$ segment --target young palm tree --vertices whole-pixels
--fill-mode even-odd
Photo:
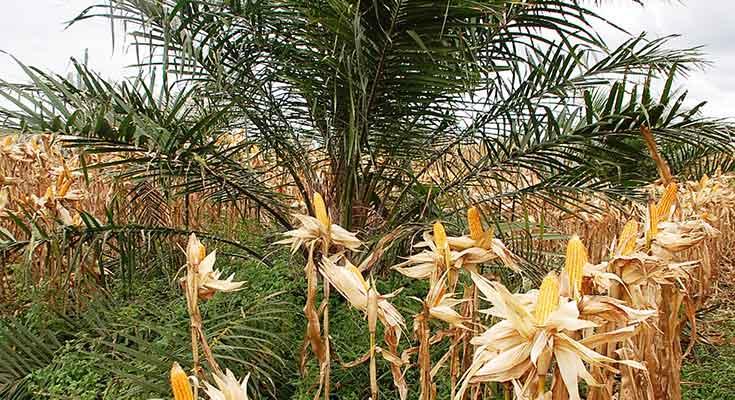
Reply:
[[[594,31],[594,23],[606,23],[578,1],[463,1],[393,0],[376,2],[347,0],[274,0],[250,1],[115,0],[85,9],[72,23],[97,16],[123,22],[140,58],[140,71],[161,71],[153,80],[110,85],[79,66],[79,82],[72,82],[27,68],[33,86],[5,85],[2,93],[19,107],[4,111],[6,127],[60,131],[76,135],[69,141],[90,151],[122,153],[132,175],[148,179],[174,178],[183,192],[207,191],[220,200],[247,199],[289,229],[288,195],[300,197],[311,212],[310,192],[323,192],[337,223],[348,229],[384,230],[409,221],[423,220],[470,202],[501,208],[516,199],[536,200],[567,208],[581,191],[620,194],[620,188],[656,178],[641,167],[640,125],[648,125],[663,147],[686,148],[690,155],[702,154],[691,148],[722,150],[729,136],[729,124],[700,117],[695,110],[684,110],[671,90],[673,77],[701,64],[697,49],[672,50],[666,47],[666,38],[650,41],[638,36],[610,50]],[[650,81],[669,75],[659,100],[651,96]],[[268,168],[252,167],[253,147],[258,156],[274,161]]]

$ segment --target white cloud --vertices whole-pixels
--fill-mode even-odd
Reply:
[[[691,101],[709,100],[705,112],[714,116],[729,116],[734,114],[729,105],[729,101],[735,91],[735,77],[732,73],[735,69],[735,26],[732,22],[732,17],[735,13],[735,0],[717,0],[695,1],[648,0],[645,7],[637,6],[630,0],[609,1],[597,8],[599,13],[633,34],[645,31],[654,37],[672,34],[682,34],[671,44],[683,47],[705,45],[704,49],[713,65],[705,71],[693,73],[684,83],[690,94]],[[134,72],[123,67],[134,62],[132,51],[125,55],[121,48],[112,51],[109,21],[102,19],[91,19],[75,25],[65,30],[64,22],[70,20],[86,7],[101,0],[4,0],[0,17],[0,49],[13,54],[25,63],[62,74],[70,71],[69,57],[83,58],[86,48],[89,52],[89,65],[103,76],[119,79]],[[9,56],[0,55],[0,78],[11,81],[24,80],[24,74]],[[618,43],[625,39],[626,35],[604,24],[599,24],[601,35],[612,44]]]
[[[0,17],[0,49],[16,57],[25,64],[39,67],[44,70],[64,74],[71,71],[70,56],[82,61],[87,48],[89,53],[89,65],[104,77],[120,78],[132,71],[125,71],[124,66],[132,63],[131,54],[125,55],[119,48],[113,53],[109,22],[101,18],[88,20],[65,29],[65,22],[72,19],[88,6],[100,2],[89,0],[4,0]],[[9,81],[21,81],[26,79],[21,69],[8,55],[0,54],[0,78]]]
[[[680,80],[681,89],[689,91],[689,104],[707,101],[704,111],[708,116],[729,117],[735,115],[729,103],[735,92],[735,40],[735,26],[732,22],[732,17],[735,13],[735,1],[730,0],[684,1],[649,0],[644,7],[633,5],[631,0],[607,1],[597,8],[598,13],[634,35],[645,32],[652,38],[676,34],[682,35],[671,41],[670,45],[682,48],[701,46],[707,60],[713,63],[703,71],[693,71],[686,80]],[[600,25],[600,33],[611,44],[618,44],[628,36],[610,27]]]

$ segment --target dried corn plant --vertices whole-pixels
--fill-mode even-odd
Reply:
[[[518,267],[514,256],[499,239],[493,237],[492,230],[484,230],[477,208],[468,209],[468,225],[471,231],[468,235],[457,237],[448,236],[442,222],[435,222],[432,235],[425,231],[423,238],[415,247],[428,249],[410,257],[404,262],[393,267],[397,272],[412,278],[429,280],[429,289],[425,299],[421,299],[421,310],[414,318],[414,334],[418,342],[417,357],[419,371],[420,399],[435,399],[437,395],[433,379],[443,365],[448,362],[452,398],[463,367],[469,364],[470,353],[466,343],[477,325],[477,291],[472,281],[462,289],[463,298],[456,300],[455,295],[461,273],[467,275],[478,272],[480,266],[495,261],[499,261],[509,268],[517,271]],[[449,350],[440,359],[437,365],[431,366],[430,346],[439,342],[443,337],[449,338]],[[430,319],[435,319],[448,323],[448,328],[432,335],[429,326]],[[464,309],[464,316],[456,308],[464,303],[470,305]]]
[[[128,265],[114,272],[112,265],[122,265],[121,259],[146,256],[137,247],[150,248],[154,241],[162,247],[172,245],[176,237],[183,236],[217,219],[238,220],[247,210],[247,203],[202,201],[209,198],[207,192],[175,197],[167,185],[144,181],[135,184],[125,176],[128,172],[125,167],[115,167],[120,158],[116,155],[87,153],[81,149],[64,147],[65,138],[50,134],[28,135],[11,134],[2,137],[0,145],[0,247],[3,251],[0,263],[0,299],[10,303],[14,301],[13,290],[17,284],[29,284],[46,288],[50,302],[62,309],[69,305],[78,307],[97,292],[104,291],[113,274],[121,275],[123,280],[133,271]],[[14,276],[7,266],[18,262],[24,266]],[[104,169],[87,167],[91,165],[109,165]]]
[[[353,307],[365,312],[368,322],[368,332],[370,339],[370,347],[367,356],[345,365],[350,368],[368,359],[370,363],[370,390],[372,399],[378,400],[378,392],[376,355],[378,351],[389,364],[393,375],[394,383],[402,400],[406,398],[408,389],[401,368],[405,363],[397,353],[397,344],[406,328],[404,318],[388,300],[396,296],[402,290],[400,289],[388,294],[382,295],[377,291],[374,280],[366,281],[359,269],[348,260],[344,254],[338,254],[329,258],[323,257],[319,271],[330,284],[335,287],[342,296],[346,298]],[[386,349],[376,346],[377,320],[383,325]],[[336,262],[342,260],[344,266],[338,266]]]
[[[415,247],[422,250],[392,268],[407,277],[429,280],[429,289],[412,324],[417,345],[400,352],[399,345],[406,330],[404,319],[388,301],[399,293],[379,294],[373,279],[366,280],[361,272],[380,262],[382,252],[377,250],[365,258],[364,265],[355,266],[349,259],[364,246],[356,235],[331,222],[326,204],[318,192],[311,200],[315,216],[296,214],[299,225],[280,242],[306,254],[307,300],[304,310],[307,318],[302,367],[306,365],[308,347],[316,355],[321,383],[314,398],[330,393],[331,351],[327,302],[332,287],[366,315],[370,347],[367,354],[349,365],[370,361],[370,397],[378,398],[377,357],[386,360],[401,400],[407,398],[409,387],[404,375],[414,364],[418,370],[420,399],[438,399],[435,381],[445,366],[452,391],[446,395],[458,399],[479,397],[483,383],[504,381],[506,397],[567,399],[579,397],[575,381],[580,377],[589,382],[589,400],[609,399],[619,396],[641,399],[679,398],[679,373],[685,352],[678,341],[686,323],[696,336],[694,313],[707,298],[723,248],[718,227],[730,238],[729,224],[735,200],[728,174],[678,185],[673,181],[650,188],[661,197],[646,207],[582,214],[581,223],[571,224],[561,213],[555,221],[568,231],[583,226],[579,234],[590,246],[586,247],[576,235],[567,244],[565,265],[559,278],[550,275],[542,283],[543,303],[535,290],[512,296],[499,282],[489,282],[479,274],[482,266],[495,263],[521,273],[522,263],[490,229],[484,229],[478,206],[467,209],[468,235],[448,236],[443,224],[438,221]],[[36,223],[55,229],[82,225],[86,209],[102,214],[111,196],[130,187],[109,185],[107,175],[85,175],[82,157],[55,147],[53,136],[39,136],[23,142],[13,137],[4,140],[0,203],[8,236],[24,234],[13,218],[23,212]],[[237,290],[241,284],[221,277],[213,267],[216,252],[207,254],[200,242],[191,240],[187,249],[187,274],[183,281],[190,315],[195,377],[205,376],[199,357],[200,350],[220,390],[204,382],[205,392],[213,397],[239,382],[213,358],[201,322],[198,304],[218,291]],[[160,216],[128,215],[131,220],[143,217],[169,224],[187,225],[190,213],[183,198],[170,203],[155,186],[140,186],[132,193],[140,199],[166,204],[168,211]],[[496,306],[486,314],[518,325],[514,346],[521,346],[520,337],[529,340],[531,352],[525,357],[526,348],[501,348],[493,330],[498,324],[486,329],[479,317],[479,292]],[[518,362],[496,370],[492,369],[501,354]],[[40,261],[32,272],[38,277],[51,274]],[[446,338],[449,350],[436,356],[431,352]],[[378,322],[383,326],[383,345],[377,345]],[[634,215],[617,235],[623,215]],[[447,324],[432,333],[431,320]],[[196,227],[199,219],[194,212],[189,226]],[[237,205],[219,211],[239,213]],[[504,307],[513,309],[516,314],[497,311]],[[321,305],[318,292],[321,275],[322,288]],[[561,313],[561,321],[549,317]]]
[[[323,388],[325,400],[328,400],[331,389],[330,377],[331,373],[331,353],[329,333],[329,314],[328,303],[331,285],[329,280],[324,280],[322,286],[323,290],[322,301],[317,311],[318,267],[316,261],[319,257],[329,257],[333,247],[338,253],[345,250],[357,251],[362,246],[362,242],[356,238],[355,234],[348,231],[336,224],[332,224],[323,197],[317,192],[313,197],[315,217],[296,213],[295,217],[301,224],[297,229],[289,231],[284,234],[287,238],[275,243],[290,245],[292,253],[302,248],[306,251],[306,261],[305,272],[307,279],[307,296],[304,310],[307,320],[306,330],[301,353],[301,371],[304,375],[307,358],[307,349],[310,345],[312,353],[316,356],[319,367],[319,387],[316,392],[315,399],[319,398]],[[320,312],[322,317],[321,326],[319,319]]]
[[[452,392],[445,394],[456,400],[475,398],[484,390],[480,385],[495,382],[504,383],[505,397],[521,399],[581,399],[577,380],[582,379],[588,383],[587,398],[591,400],[622,398],[653,400],[678,397],[680,367],[684,351],[679,344],[682,327],[687,323],[696,331],[692,312],[698,307],[694,300],[702,288],[695,282],[702,272],[702,260],[691,255],[698,245],[717,237],[717,230],[702,218],[684,218],[677,195],[679,186],[672,182],[665,186],[660,199],[639,210],[643,223],[630,219],[607,248],[605,260],[594,263],[580,237],[574,236],[567,242],[566,259],[559,278],[553,272],[544,279],[540,289],[512,295],[505,286],[480,275],[480,266],[495,261],[518,272],[517,258],[490,231],[483,228],[476,207],[468,210],[469,235],[455,237],[447,235],[444,225],[438,221],[415,247],[422,250],[394,267],[395,271],[412,278],[429,280],[429,290],[412,322],[416,345],[399,354],[395,346],[386,352],[375,345],[375,321],[380,320],[387,331],[400,338],[403,320],[397,312],[388,313],[382,308],[396,292],[383,297],[350,261],[345,250],[323,257],[318,270],[356,308],[366,313],[371,344],[367,355],[349,365],[370,361],[370,385],[372,398],[378,396],[375,363],[376,351],[382,353],[395,372],[415,365],[417,369],[419,398],[429,400],[445,396],[437,392],[435,379],[446,364]],[[286,242],[298,246],[317,237],[316,233],[307,236],[305,230],[300,234],[291,231]],[[478,313],[478,292],[495,307]],[[448,338],[449,346],[446,353],[435,355],[436,344]],[[406,398],[407,384],[393,377],[401,398]],[[477,314],[487,314],[495,323],[487,329]],[[447,323],[445,328],[432,332],[431,319]],[[379,254],[366,257],[372,264],[379,261]],[[389,334],[384,341],[390,346]],[[409,358],[416,354],[415,364]]]
[[[604,312],[608,319],[601,329],[613,332],[620,327],[621,322],[609,318],[622,312],[632,318],[631,310],[654,309],[657,315],[646,323],[640,324],[633,335],[620,344],[608,344],[597,349],[611,356],[622,356],[638,361],[648,369],[644,372],[628,367],[622,368],[622,379],[618,385],[612,374],[599,368],[593,369],[593,373],[603,384],[590,390],[589,399],[609,399],[617,394],[623,398],[646,399],[677,399],[681,397],[679,376],[683,357],[680,341],[682,329],[687,322],[696,336],[696,322],[693,314],[701,304],[699,300],[707,295],[702,283],[710,279],[712,271],[704,265],[713,261],[710,254],[696,252],[704,242],[714,240],[719,232],[699,216],[682,220],[677,198],[678,185],[672,181],[663,189],[661,197],[657,202],[652,201],[641,213],[644,221],[642,232],[634,218],[628,221],[611,247],[610,259],[594,265],[589,263],[584,247],[576,236],[570,241],[567,251],[567,268],[565,272],[569,283],[563,290],[571,297],[582,295],[579,305],[581,314],[588,314],[593,310],[601,310],[601,304],[596,305],[591,301],[601,295],[614,296],[614,301],[606,300],[602,303],[611,310]],[[581,266],[580,272],[568,269],[572,259]],[[573,278],[580,273],[583,277],[575,287]]]
[[[626,389],[640,397],[653,395],[657,398],[680,399],[680,371],[683,354],[680,344],[681,331],[687,322],[696,336],[696,322],[694,314],[698,306],[697,299],[706,296],[701,285],[697,284],[697,279],[709,280],[711,272],[704,266],[711,261],[697,257],[687,258],[692,255],[691,250],[706,240],[714,239],[719,233],[703,219],[677,220],[676,203],[676,183],[670,183],[658,203],[651,203],[647,209],[644,226],[645,231],[636,241],[637,245],[622,249],[620,255],[610,260],[610,268],[619,272],[624,287],[623,296],[632,304],[643,304],[655,307],[659,312],[657,323],[641,332],[634,342],[633,352],[639,355],[649,368],[650,382],[641,382],[640,377],[631,377],[626,381],[632,384]]]
[[[190,318],[190,328],[193,363],[192,370],[193,376],[188,376],[178,363],[174,362],[170,374],[171,387],[175,400],[197,400],[201,381],[210,400],[248,400],[248,385],[249,373],[240,382],[228,368],[223,372],[213,354],[204,330],[199,305],[200,300],[205,301],[213,297],[217,292],[233,292],[241,289],[244,282],[233,282],[233,275],[225,279],[220,279],[221,272],[213,268],[216,260],[216,250],[208,254],[204,246],[193,233],[189,238],[185,252],[186,258],[186,274],[180,281],[184,291],[188,311]],[[212,385],[205,380],[206,375],[199,358],[199,351],[201,347],[216,386]]]
[[[84,157],[62,148],[54,136],[46,134],[29,136],[11,135],[3,136],[0,149],[0,245],[3,250],[0,273],[0,298],[12,303],[12,286],[19,280],[48,287],[52,293],[62,293],[60,301],[65,304],[67,290],[75,290],[77,297],[83,296],[85,292],[97,290],[97,284],[105,273],[91,247],[81,254],[76,254],[69,248],[75,239],[71,233],[87,224],[97,222],[95,216],[104,217],[105,206],[120,187],[105,180],[102,174],[83,173],[81,167],[85,162],[96,160],[93,156]],[[25,273],[13,277],[5,266],[14,262],[23,262]],[[59,298],[52,298],[53,303]]]
[[[632,360],[616,359],[597,352],[595,348],[626,340],[633,336],[636,327],[652,315],[652,311],[629,308],[606,296],[586,296],[583,276],[587,260],[586,250],[578,238],[571,238],[567,250],[567,259],[560,283],[555,273],[550,273],[543,281],[539,291],[533,290],[523,294],[512,295],[501,283],[488,281],[479,275],[472,275],[474,280],[487,300],[495,306],[485,313],[502,320],[472,340],[476,347],[473,364],[465,374],[462,388],[456,398],[460,399],[468,384],[474,382],[512,382],[515,394],[520,399],[531,398],[580,399],[577,382],[580,376],[592,387],[601,385],[594,372],[599,369],[618,372],[612,365],[617,364],[638,370],[645,369],[643,365]],[[610,321],[621,325],[614,330],[604,330]],[[587,370],[583,362],[591,364],[592,374]],[[553,380],[547,385],[549,374]]]

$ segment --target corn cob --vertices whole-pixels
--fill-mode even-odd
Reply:
[[[656,207],[657,215],[657,222],[665,221],[670,218],[672,208],[675,204],[677,199],[677,193],[678,187],[675,182],[671,182],[666,188]]]
[[[648,224],[646,234],[646,242],[649,247],[651,243],[658,232],[659,215],[656,204],[651,201],[648,206]]]
[[[470,236],[473,240],[478,241],[482,240],[484,236],[484,231],[480,217],[479,211],[475,206],[469,208],[467,214],[469,228],[470,232]]]
[[[445,229],[441,222],[438,221],[433,225],[434,241],[438,249],[445,249],[447,246],[447,237]]]
[[[324,200],[320,193],[315,192],[313,196],[313,204],[314,208],[315,216],[321,223],[323,225],[327,228],[331,227],[331,222],[326,208]]]
[[[170,376],[170,382],[174,397],[174,400],[193,400],[193,391],[187,375],[178,363],[174,362],[171,369]]]
[[[630,219],[625,225],[619,236],[617,248],[620,255],[625,256],[632,254],[635,250],[636,242],[636,238],[638,234],[638,222],[634,219]]]
[[[534,314],[535,320],[538,325],[543,325],[548,319],[549,315],[557,309],[559,304],[559,283],[555,272],[550,272],[544,279],[540,287],[540,291]]]
[[[583,275],[583,267],[587,264],[588,260],[586,248],[578,236],[574,235],[569,241],[567,246],[566,255],[565,270],[568,278],[569,288],[574,299],[578,299],[581,295],[581,291]]]
[[[201,244],[196,235],[192,233],[189,238],[186,251],[187,259],[188,264],[194,267],[198,267],[199,263],[205,258],[206,254],[206,250],[205,246]]]

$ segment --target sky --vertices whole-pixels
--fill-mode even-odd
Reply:
[[[735,0],[645,0],[645,7],[635,5],[629,0],[606,0],[603,5],[596,9],[599,14],[634,35],[646,31],[648,37],[654,38],[676,34],[681,36],[672,40],[671,45],[680,48],[703,46],[701,50],[705,55],[705,59],[711,63],[705,70],[692,72],[686,79],[679,81],[681,88],[689,91],[688,100],[689,104],[707,101],[704,111],[710,117],[735,117],[735,110],[729,102],[735,100],[735,25],[732,20],[735,13]],[[619,31],[606,26],[601,26],[597,29],[609,45],[619,43],[629,37]]]
[[[713,64],[703,71],[696,71],[680,82],[689,93],[690,103],[708,100],[703,112],[712,117],[735,117],[735,113],[729,103],[735,98],[735,25],[731,17],[735,14],[735,0],[706,0],[707,6],[702,7],[703,0],[647,0],[644,8],[627,0],[606,0],[596,11],[632,34],[646,31],[651,38],[675,34],[683,35],[671,42],[678,47],[704,46],[705,57]],[[88,20],[66,28],[66,23],[87,6],[105,2],[100,0],[2,0],[0,19],[0,49],[17,57],[26,64],[57,73],[68,73],[71,68],[69,57],[83,58],[86,50],[89,55],[89,66],[106,78],[120,79],[133,74],[132,70],[124,68],[135,61],[133,53],[120,46],[113,51],[109,22],[102,19]],[[25,76],[9,55],[0,53],[0,79],[13,82],[23,81]],[[625,34],[605,25],[601,25],[597,28],[605,40],[612,46],[627,38]]]
[[[106,1],[95,0],[0,0],[0,50],[13,55],[25,64],[35,66],[47,71],[64,74],[72,70],[70,56],[82,61],[86,50],[89,55],[89,66],[104,77],[118,79],[134,73],[130,70],[126,70],[125,66],[133,63],[135,59],[132,51],[125,54],[121,45],[113,52],[109,21],[104,19],[90,19],[75,24],[68,28],[66,22],[72,19],[88,6]],[[0,79],[11,82],[23,81],[25,76],[22,70],[9,55],[0,53]]]

